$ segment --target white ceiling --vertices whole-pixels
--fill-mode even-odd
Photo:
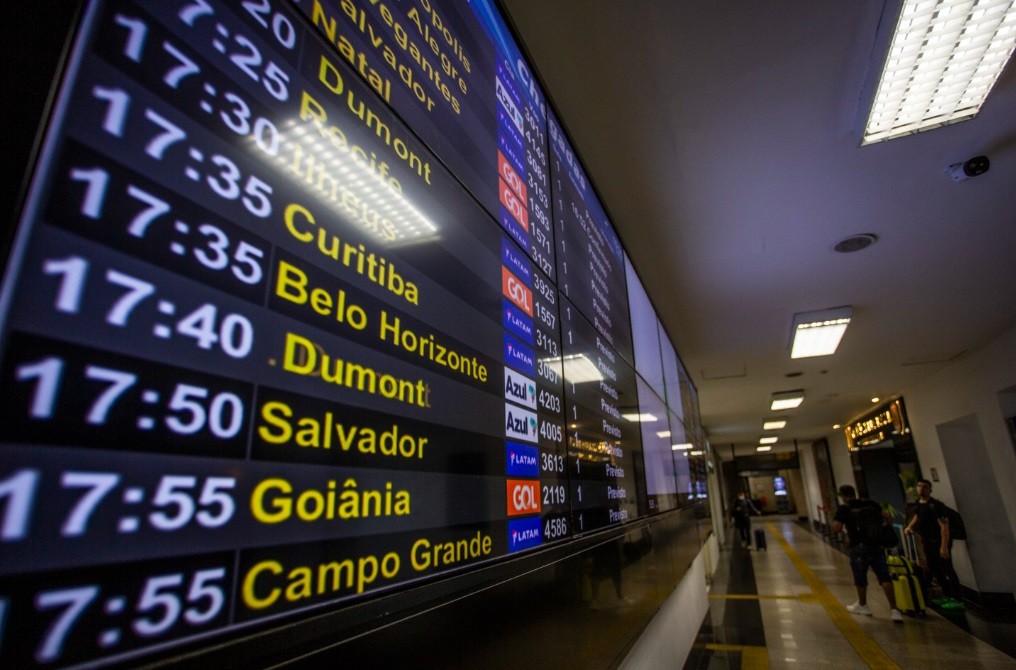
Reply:
[[[971,121],[859,149],[854,127],[869,62],[884,3],[880,1],[824,2],[782,1],[694,3],[665,0],[503,0],[697,388],[706,435],[724,456],[754,452],[773,392],[801,388],[807,393],[803,406],[790,412],[776,452],[831,434],[833,424],[845,422],[871,408],[871,396],[890,397],[1016,325],[1016,66],[1010,65],[979,116]],[[835,356],[792,361],[787,350],[793,313],[851,304],[855,316]],[[992,160],[989,173],[956,184],[943,172],[948,165],[982,154]],[[878,235],[878,243],[852,255],[833,252],[834,243],[858,232]]]

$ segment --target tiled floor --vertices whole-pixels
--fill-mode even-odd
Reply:
[[[874,614],[870,617],[850,615],[844,606],[857,600],[847,557],[789,518],[772,517],[755,524],[766,530],[768,541],[767,551],[744,550],[739,546],[723,553],[710,590],[710,609],[699,635],[698,643],[685,664],[685,670],[733,670],[741,668],[878,668],[927,669],[960,667],[964,670],[1016,668],[1016,659],[977,638],[930,610],[926,618],[906,617],[902,624],[890,621],[888,601],[876,583],[868,588],[868,603]]]

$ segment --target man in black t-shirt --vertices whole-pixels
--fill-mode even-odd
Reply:
[[[858,499],[854,488],[849,485],[839,486],[839,495],[843,502],[838,508],[833,518],[833,530],[838,533],[846,530],[848,539],[850,562],[858,598],[857,602],[846,607],[850,613],[871,616],[872,613],[866,602],[867,582],[867,572],[869,568],[874,572],[890,605],[890,619],[895,622],[903,622],[902,613],[897,609],[894,591],[886,560],[885,550],[881,545],[871,539],[866,539],[857,521],[863,514],[857,513],[868,508],[870,514],[877,514],[880,518],[883,510],[875,501]]]
[[[922,541],[928,574],[936,579],[942,589],[944,597],[956,603],[959,582],[951,561],[952,538],[950,532],[947,508],[937,500],[931,497],[932,486],[930,481],[923,479],[917,483],[918,499],[915,514],[903,532],[910,535],[916,530]]]

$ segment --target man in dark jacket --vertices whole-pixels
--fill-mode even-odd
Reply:
[[[746,548],[750,547],[750,516],[759,514],[758,510],[747,496],[745,492],[741,491],[733,502],[731,508],[731,520],[733,525],[737,528],[740,538],[742,546]]]
[[[858,499],[854,488],[849,485],[839,486],[839,495],[843,502],[838,508],[833,518],[833,530],[838,533],[846,529],[848,540],[850,562],[858,598],[857,602],[846,607],[850,613],[871,616],[872,612],[866,603],[867,581],[867,573],[869,568],[874,572],[890,604],[890,619],[895,622],[903,622],[902,613],[897,609],[894,591],[886,560],[884,547],[864,533],[857,520],[864,515],[864,510],[881,516],[882,512],[881,507],[875,501]]]
[[[935,578],[942,589],[946,600],[939,605],[960,609],[963,605],[957,599],[959,582],[951,561],[952,540],[947,509],[941,502],[931,497],[932,485],[930,481],[923,479],[917,483],[918,499],[915,514],[903,532],[910,535],[916,530],[921,537],[926,562],[927,574]]]

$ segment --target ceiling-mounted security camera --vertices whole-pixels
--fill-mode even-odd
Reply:
[[[988,171],[990,164],[989,159],[985,156],[977,156],[960,163],[955,163],[946,168],[945,172],[950,175],[954,182],[958,182],[966,180],[972,177],[980,175]]]

